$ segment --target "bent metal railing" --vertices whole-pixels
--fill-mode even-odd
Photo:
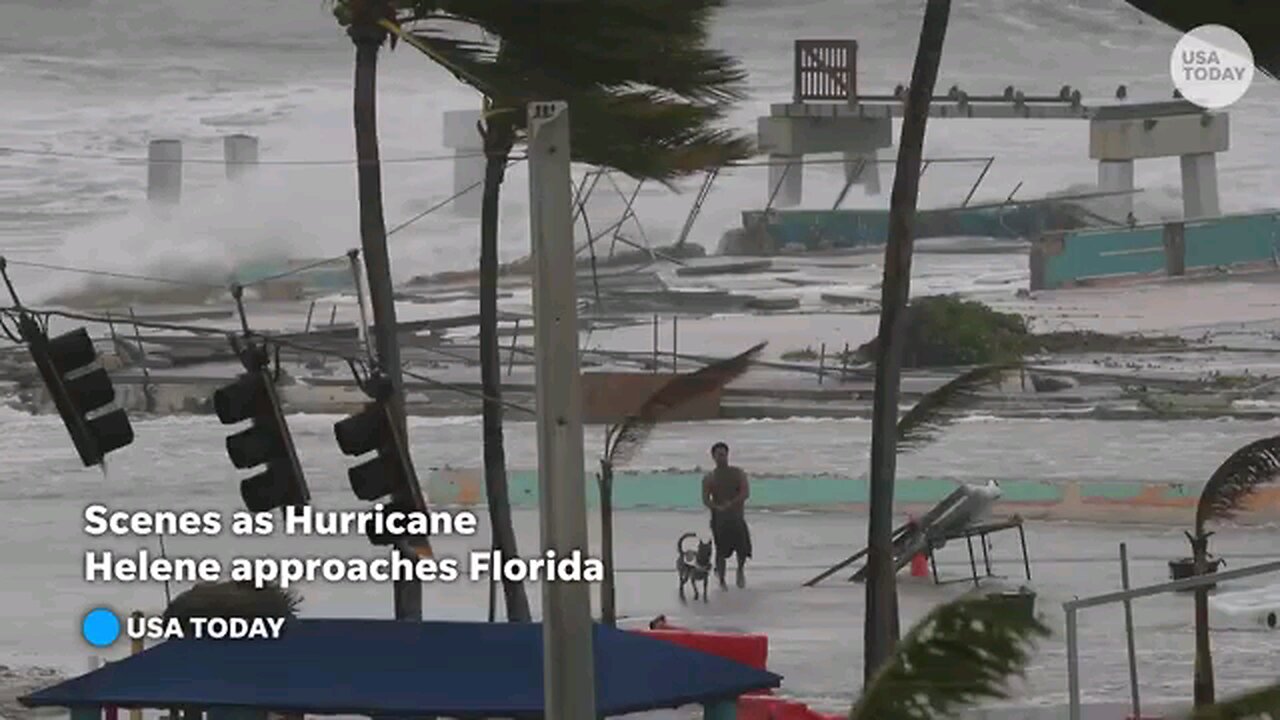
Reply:
[[[811,100],[856,102],[856,66],[857,42],[853,40],[796,40],[794,48],[794,102],[799,103]]]
[[[1280,572],[1280,560],[1238,569],[1213,573],[1135,589],[1118,591],[1064,602],[1063,607],[1066,614],[1066,642],[1069,691],[1069,720],[1081,720],[1081,695],[1079,673],[1079,655],[1077,627],[1077,612],[1083,609],[1183,590],[1188,590],[1267,573]]]

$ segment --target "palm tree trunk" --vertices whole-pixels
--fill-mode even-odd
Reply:
[[[865,628],[864,633],[864,676],[867,681],[891,656],[899,635],[895,570],[893,564],[892,533],[896,444],[905,310],[909,296],[913,243],[912,230],[917,203],[925,132],[930,100],[936,84],[950,11],[950,0],[928,0],[903,120],[890,207],[889,230],[885,256],[873,409]]]
[[[603,569],[603,580],[600,587],[601,597],[600,602],[601,606],[602,622],[607,626],[616,627],[617,618],[616,611],[616,590],[614,568],[612,510],[612,498],[613,466],[607,459],[602,459],[599,480],[601,524],[601,549]]]
[[[1194,612],[1195,656],[1193,690],[1194,704],[1197,708],[1215,704],[1214,676],[1210,643],[1208,609],[1208,587],[1201,587],[1194,590]],[[1208,554],[1207,549],[1208,535],[1198,528],[1197,533],[1191,540],[1195,577],[1202,577],[1208,574]]]
[[[484,135],[486,162],[481,213],[480,290],[479,345],[483,401],[483,456],[487,502],[494,547],[506,558],[518,557],[517,543],[512,519],[505,459],[501,389],[501,365],[497,334],[497,290],[499,269],[498,232],[500,191],[514,138],[514,130],[507,118],[489,122]],[[503,588],[508,621],[527,622],[531,620],[529,602],[522,582],[503,579]]]
[[[388,33],[372,22],[352,23],[348,33],[356,47],[353,108],[356,145],[361,246],[369,281],[369,291],[377,337],[376,342],[379,364],[393,388],[393,398],[402,437],[405,429],[403,380],[396,331],[397,326],[386,239],[386,230],[382,203],[379,150],[376,114],[376,79],[379,50]],[[422,619],[422,587],[417,581],[402,582],[395,584],[395,615],[397,619],[418,620]]]

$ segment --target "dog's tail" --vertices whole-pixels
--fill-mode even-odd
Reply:
[[[679,537],[677,544],[677,552],[682,554],[686,552],[683,546],[685,541],[691,538],[696,538],[697,534],[693,532],[687,532]]]

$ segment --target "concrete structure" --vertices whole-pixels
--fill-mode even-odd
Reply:
[[[1032,291],[1157,278],[1192,276],[1229,269],[1239,271],[1276,269],[1280,249],[1280,212],[1272,211],[1258,214],[1230,216],[1194,221],[1136,226],[1132,228],[1058,232],[1036,238],[1032,245],[1030,282]]]
[[[1128,191],[1134,189],[1134,160],[1177,156],[1181,158],[1184,219],[1197,219],[1219,215],[1216,163],[1216,154],[1229,148],[1229,122],[1226,113],[1207,112],[1185,101],[1097,108],[1090,120],[1089,156],[1098,161],[1099,189],[1105,191]],[[1120,195],[1108,201],[1110,216],[1121,221],[1132,211],[1132,195]]]
[[[182,144],[179,140],[159,139],[150,141],[148,151],[147,196],[149,201],[160,206],[173,206],[180,202],[182,186],[182,165],[183,161]]]
[[[877,150],[892,146],[892,122],[890,118],[851,117],[838,111],[857,105],[856,78],[857,42],[850,40],[796,40],[794,53],[795,73],[793,103],[773,106],[771,116],[758,118],[758,145],[768,155],[769,165],[766,207],[794,207],[802,202],[804,155],[842,152],[846,185],[864,184],[870,193],[879,193],[880,185]],[[809,100],[829,101],[833,104],[807,105]]]
[[[224,137],[224,159],[227,180],[235,180],[245,176],[257,166],[259,159],[259,146],[257,137],[244,134],[235,134]]]
[[[972,96],[956,88],[930,101],[930,117],[945,118],[1026,119],[1088,119],[1090,123],[1090,157],[1099,161],[1099,189],[1103,191],[1133,191],[1135,159],[1177,156],[1181,158],[1185,218],[1194,219],[1219,215],[1215,154],[1229,149],[1227,114],[1208,112],[1186,101],[1086,106],[1080,92],[1065,85],[1057,95],[1033,96],[1009,86],[1000,96]],[[858,159],[874,158],[876,149],[892,146],[892,118],[901,117],[907,91],[900,87],[891,96],[858,95],[856,88],[856,42],[849,40],[797,40],[795,44],[795,77],[793,102],[771,105],[770,115],[758,119],[759,147],[770,156],[767,208],[793,207],[802,201],[802,168],[804,155],[839,152],[844,154],[847,182],[865,182],[870,193],[879,187],[879,178],[857,173]],[[1118,224],[1132,211],[1132,194],[1114,198],[1108,209]]]
[[[443,118],[444,146],[454,151],[453,172],[453,191],[455,195],[451,205],[454,213],[462,217],[475,218],[480,217],[485,161],[483,155],[483,144],[477,125],[482,119],[482,111],[459,110],[445,112]]]

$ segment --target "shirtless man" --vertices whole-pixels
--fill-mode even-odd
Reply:
[[[717,442],[712,447],[711,452],[716,467],[704,476],[702,484],[702,496],[704,505],[711,511],[711,527],[715,548],[715,572],[722,588],[727,589],[725,577],[728,556],[737,555],[736,585],[740,588],[745,587],[744,567],[746,560],[752,556],[751,538],[745,518],[744,507],[750,493],[747,475],[739,468],[728,464],[729,448],[725,442]]]

